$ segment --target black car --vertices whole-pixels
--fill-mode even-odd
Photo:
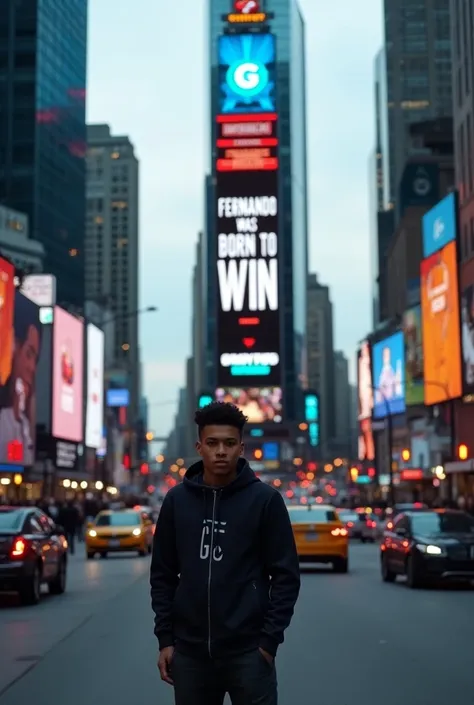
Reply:
[[[0,506],[0,591],[18,591],[22,604],[37,604],[40,599],[40,590],[43,583],[48,583],[50,593],[61,594],[65,591],[67,566],[67,543],[63,528],[57,525],[42,511],[33,507],[18,507]]]
[[[451,579],[474,580],[474,518],[461,510],[440,510],[406,511],[396,516],[393,521],[393,527],[384,531],[380,552],[382,579],[386,582],[393,582],[398,575],[407,575],[407,585],[412,588],[420,587],[433,579]]]

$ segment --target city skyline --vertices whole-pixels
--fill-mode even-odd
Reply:
[[[150,427],[159,436],[168,434],[177,403],[178,389],[184,382],[186,358],[190,351],[191,279],[197,235],[204,223],[204,178],[208,169],[207,158],[209,137],[206,38],[206,7],[185,1],[180,14],[187,22],[175,23],[172,10],[158,9],[152,2],[143,2],[133,35],[130,31],[126,0],[118,0],[112,17],[105,6],[91,6],[89,20],[89,43],[88,122],[107,122],[115,133],[128,134],[135,144],[141,167],[140,210],[141,264],[141,306],[154,305],[161,309],[158,314],[140,319],[145,394],[150,402]],[[310,271],[316,271],[321,281],[330,286],[335,310],[335,347],[344,351],[353,366],[356,343],[366,332],[370,319],[368,158],[374,142],[373,59],[382,42],[381,1],[374,0],[364,20],[348,0],[336,9],[314,7],[308,0],[299,2],[306,22],[307,48],[309,220]],[[347,131],[347,114],[351,114],[351,131]],[[174,399],[174,404],[159,405]],[[151,70],[143,72],[144,63]]]

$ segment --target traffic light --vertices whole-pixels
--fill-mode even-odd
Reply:
[[[469,450],[466,444],[460,444],[458,447],[458,456],[459,460],[463,461],[467,459],[469,454]]]
[[[411,456],[411,454],[410,449],[406,448],[405,447],[402,451],[402,458],[404,462],[408,462],[410,460]]]
[[[354,482],[356,482],[358,478],[359,474],[359,472],[358,468],[354,466],[350,468],[350,472],[351,480]]]

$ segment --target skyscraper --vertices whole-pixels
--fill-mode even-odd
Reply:
[[[320,417],[320,436],[323,455],[329,452],[330,443],[335,435],[335,404],[334,395],[335,383],[333,337],[333,311],[329,288],[319,282],[316,274],[310,274],[307,282],[308,290],[308,320],[307,324],[308,338],[308,378],[309,388],[316,391],[319,395]]]
[[[0,5],[0,103],[2,120],[0,124],[0,203],[26,214],[29,218],[30,236],[41,243],[45,250],[44,269],[57,277],[57,303],[83,310],[84,298],[85,150],[86,144],[85,98],[86,94],[87,0],[69,0],[63,3],[52,0],[1,0]]]
[[[135,414],[138,413],[140,392],[139,318],[137,314],[139,306],[138,278],[139,272],[139,238],[138,221],[139,199],[138,189],[139,177],[139,163],[129,136],[112,136],[109,125],[88,125],[87,174],[86,273],[87,296],[110,310],[114,319],[115,337],[115,367],[125,373],[127,385],[132,392],[131,406]]]
[[[408,3],[404,0],[384,0],[385,49],[387,89],[388,158],[384,160],[384,180],[388,185],[389,200],[393,203],[397,201],[399,183],[405,164],[408,148],[408,124],[452,115],[451,41],[450,30],[450,0],[420,0]]]
[[[270,0],[259,4],[249,16],[242,13],[241,4],[225,0],[210,0],[210,55],[212,144],[210,169],[212,177],[208,193],[210,227],[206,229],[209,281],[208,292],[215,285],[217,294],[208,300],[210,326],[216,325],[209,339],[214,355],[214,380],[209,380],[225,394],[231,390],[235,399],[247,398],[260,422],[289,421],[303,417],[303,388],[306,378],[306,332],[307,220],[305,42],[304,22],[295,0]]]

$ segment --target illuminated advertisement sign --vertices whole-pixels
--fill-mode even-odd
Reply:
[[[281,383],[280,354],[279,286],[278,259],[278,225],[277,172],[265,172],[258,175],[251,173],[221,175],[217,181],[217,266],[218,288],[218,385],[223,386],[246,386],[250,383],[277,386]]]
[[[463,365],[463,377],[464,393],[471,394],[474,392],[474,285],[470,284],[463,289],[461,301],[462,327],[462,343]]]
[[[101,446],[104,417],[104,332],[92,324],[88,324],[87,329],[87,398],[86,415],[85,446],[92,448],[97,449]]]
[[[457,219],[457,199],[455,193],[450,193],[423,216],[422,223],[423,249],[423,256],[426,258],[445,247],[448,244],[456,239]]]
[[[374,391],[374,405],[373,414],[376,419],[401,413],[405,412],[405,362],[404,339],[403,333],[399,331],[393,335],[373,345],[372,356]]]
[[[424,404],[423,357],[422,332],[421,307],[418,305],[407,310],[403,317],[403,327],[405,350],[405,400],[407,406]]]
[[[220,92],[218,113],[223,114],[230,114],[264,112],[275,112],[276,108],[275,93],[275,37],[270,34],[242,34],[238,35],[223,35],[218,38],[219,75]]]
[[[364,341],[362,344],[357,356],[358,386],[358,417],[359,421],[372,417],[372,412],[374,403],[372,373],[372,366],[370,345],[368,341]]]
[[[278,387],[271,387],[267,388],[220,388],[216,390],[215,397],[216,401],[235,404],[247,417],[249,423],[258,423],[273,422],[278,423],[282,421],[282,390]]]
[[[305,392],[305,419],[308,424],[308,436],[310,445],[313,447],[319,446],[320,434],[320,424],[319,401],[319,396],[314,392]]]
[[[277,113],[260,113],[254,114],[237,116],[231,115],[217,115],[217,131],[216,148],[217,154],[216,171],[249,171],[276,170],[278,166],[277,149],[278,145],[277,130]]]
[[[83,439],[83,413],[84,407],[83,396],[84,330],[83,322],[59,307],[54,308],[53,366],[52,436],[67,441],[81,443]]]
[[[375,446],[372,425],[372,418],[366,418],[360,422],[360,432],[358,442],[358,459],[361,461],[367,461],[371,462],[375,460]]]
[[[233,3],[233,11],[227,17],[227,21],[231,24],[238,24],[242,25],[249,24],[256,24],[264,22],[267,18],[267,14],[261,11],[260,4],[257,0],[236,0]]]
[[[457,253],[456,240],[454,240],[437,252],[421,262],[421,286],[424,371],[424,403],[429,406],[462,396],[462,375]]]
[[[49,274],[34,274],[25,276],[22,282],[21,289],[22,293],[28,298],[41,307],[53,307],[56,303],[56,276]]]
[[[38,362],[41,349],[42,329],[39,319],[39,308],[14,288],[14,267],[0,258],[0,463],[29,467],[33,465],[35,458],[37,411],[36,396],[36,379]]]

